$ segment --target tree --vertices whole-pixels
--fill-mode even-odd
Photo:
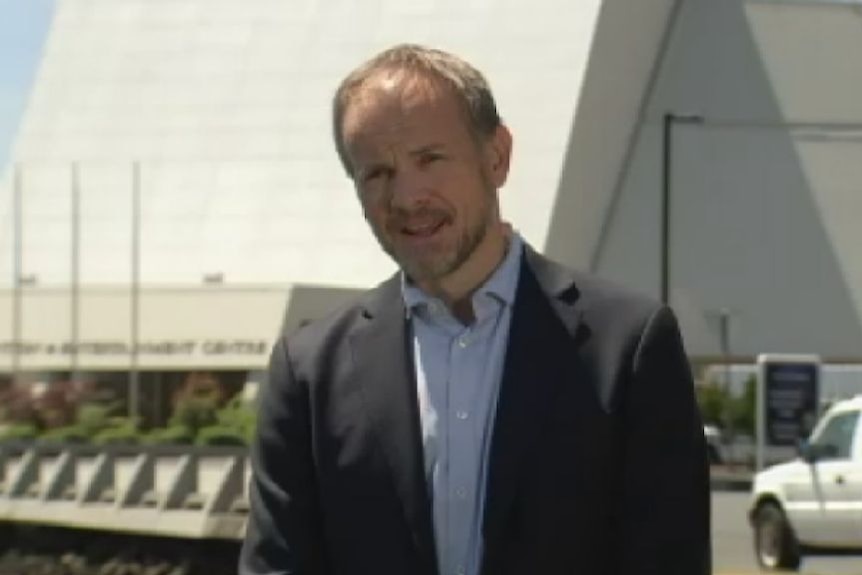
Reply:
[[[755,434],[757,396],[757,378],[752,375],[746,380],[744,389],[742,395],[729,398],[727,409],[727,417],[728,425],[737,433],[742,433],[752,436]]]
[[[697,399],[704,422],[723,426],[729,398],[729,395],[724,387],[711,383],[707,383],[696,388]]]

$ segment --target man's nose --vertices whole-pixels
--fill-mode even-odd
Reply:
[[[391,203],[393,208],[398,209],[411,209],[426,202],[428,196],[429,190],[427,179],[414,171],[398,171],[393,177],[390,183],[391,187]]]

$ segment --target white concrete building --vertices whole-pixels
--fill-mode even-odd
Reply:
[[[720,354],[716,312],[729,309],[731,353],[742,358],[766,351],[819,353],[828,359],[862,359],[862,226],[855,224],[862,211],[862,68],[854,63],[862,47],[862,19],[859,2],[770,0],[540,0],[524,3],[484,0],[358,1],[292,0],[59,0],[43,61],[0,191],[0,367],[10,371],[246,369],[260,369],[282,321],[294,326],[391,274],[395,267],[378,249],[334,153],[330,129],[330,99],[339,80],[360,61],[397,42],[425,43],[460,53],[487,74],[515,139],[513,172],[502,194],[503,212],[531,243],[556,258],[659,296],[662,117],[667,112],[699,115],[702,124],[673,126],[670,302],[679,312],[690,354],[708,358]]]

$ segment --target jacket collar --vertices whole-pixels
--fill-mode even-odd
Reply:
[[[528,244],[523,242],[523,252],[521,269],[519,275],[519,286],[524,282],[524,273],[532,273],[543,293],[551,300],[558,300],[567,308],[573,305],[579,297],[580,293],[576,285],[576,274],[570,269],[544,257]],[[369,292],[362,305],[365,318],[373,319],[380,315],[386,317],[394,313],[400,313],[404,318],[405,310],[402,294],[402,277],[400,271],[382,283],[375,289]]]

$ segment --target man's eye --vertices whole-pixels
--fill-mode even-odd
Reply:
[[[427,153],[420,156],[420,164],[427,165],[442,159],[443,158],[442,154],[436,153]]]
[[[386,168],[382,167],[378,167],[370,170],[365,173],[363,179],[364,182],[369,182],[382,177],[388,176],[390,170]]]

